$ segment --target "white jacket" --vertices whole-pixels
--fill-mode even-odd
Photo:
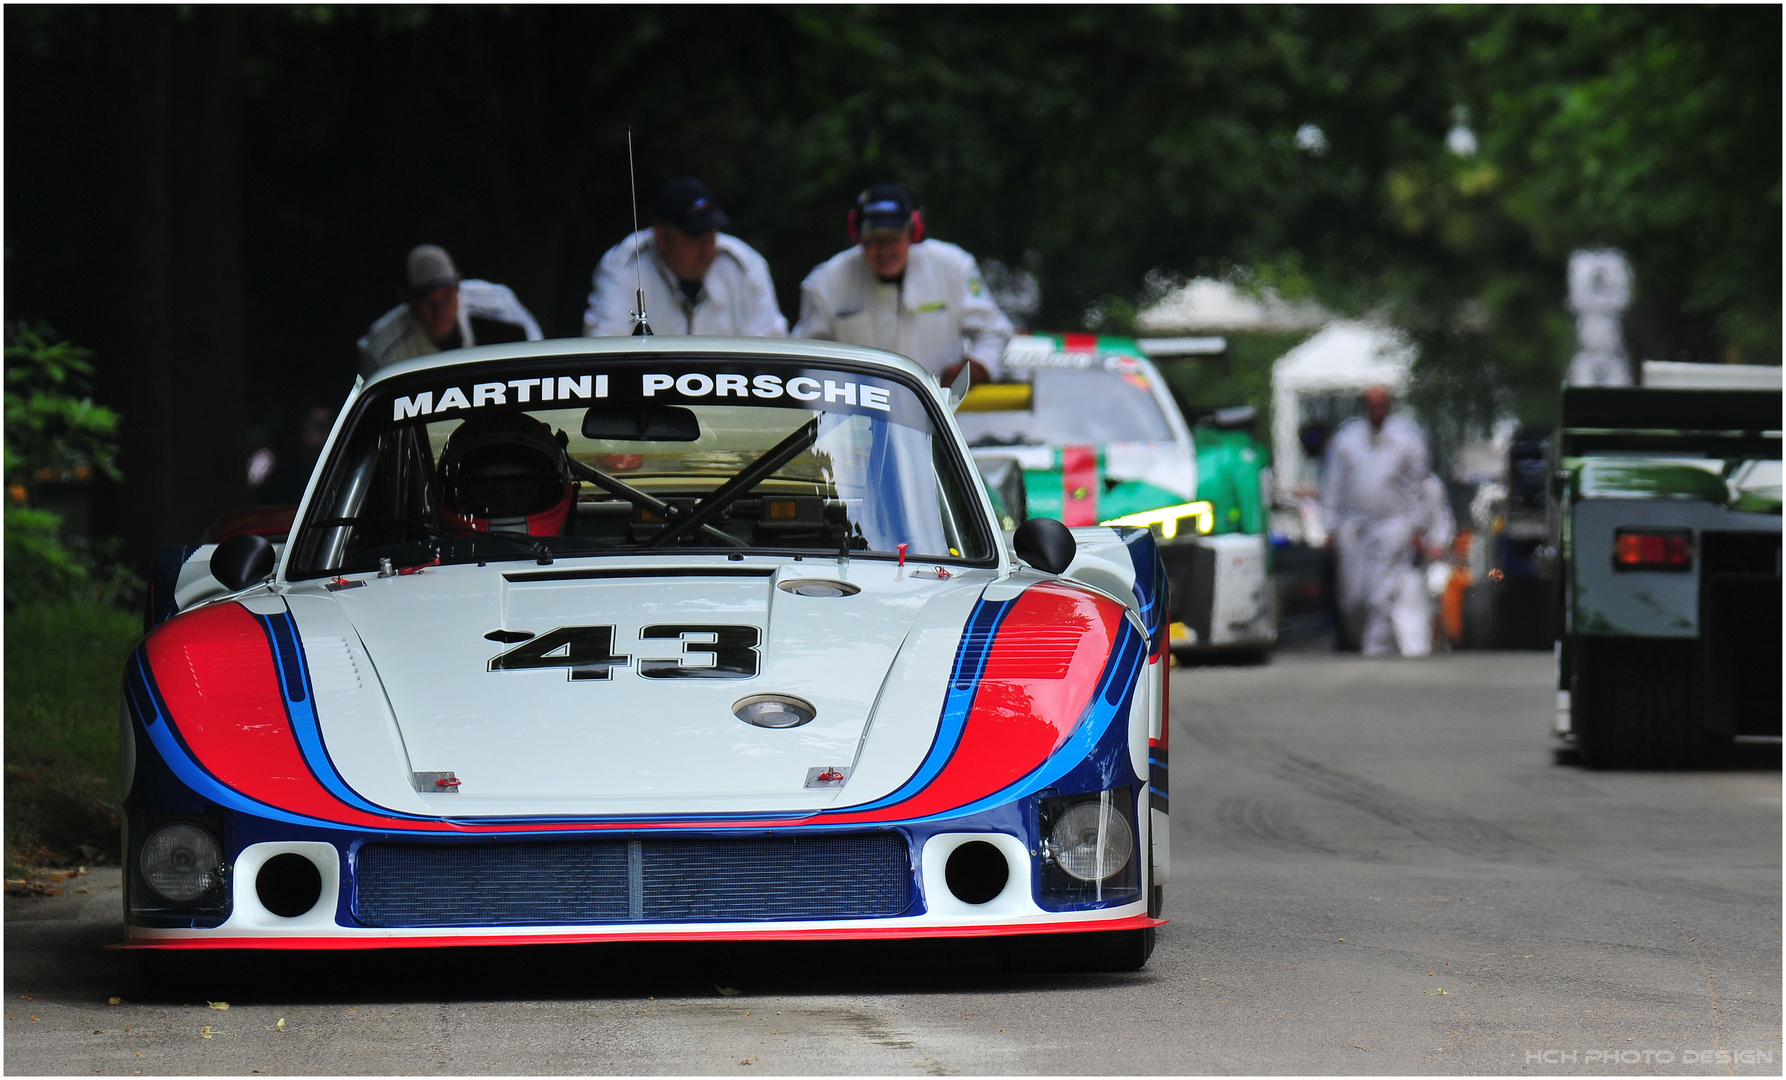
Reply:
[[[691,305],[673,273],[663,264],[654,241],[654,229],[646,227],[606,252],[595,270],[584,321],[584,336],[630,336],[637,289],[642,283],[651,329],[655,334],[787,337],[788,325],[778,306],[766,260],[743,241],[722,232],[717,236],[717,257],[703,280],[703,291]]]
[[[1402,519],[1415,528],[1426,519],[1427,507],[1424,486],[1430,472],[1424,435],[1415,422],[1393,413],[1386,418],[1382,429],[1374,432],[1365,418],[1355,416],[1343,423],[1328,445],[1322,477],[1322,507],[1327,529],[1334,530],[1344,521],[1378,521],[1390,518]]]
[[[478,345],[474,320],[504,323],[514,328],[514,333],[499,336],[494,340],[512,340],[516,334],[530,341],[542,340],[543,335],[535,319],[509,287],[478,279],[460,281],[458,323],[462,347]],[[442,350],[420,329],[407,303],[399,305],[379,318],[357,343],[363,375],[369,377],[379,369],[402,360],[433,354]]]
[[[859,246],[845,250],[814,269],[803,282],[800,319],[792,334],[797,337],[839,341],[901,353],[936,374],[966,357],[979,361],[997,378],[1004,350],[1013,332],[1012,324],[991,298],[973,256],[958,246],[935,239],[912,244],[902,282],[884,283],[870,270]]]

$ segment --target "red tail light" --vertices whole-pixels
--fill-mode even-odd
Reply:
[[[1662,529],[1636,530],[1619,529],[1615,533],[1613,556],[1614,569],[1623,571],[1640,570],[1685,572],[1691,569],[1693,561],[1692,534],[1690,530],[1666,530]]]

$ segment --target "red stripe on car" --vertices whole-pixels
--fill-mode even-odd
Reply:
[[[164,623],[143,643],[158,689],[181,736],[201,765],[226,786],[269,805],[334,822],[379,828],[414,827],[415,823],[362,813],[336,799],[314,777],[292,732],[269,641],[258,619],[238,603],[224,603],[194,610]]]
[[[1097,509],[1099,480],[1097,463],[1098,453],[1096,446],[1072,445],[1061,449],[1063,494],[1062,509],[1062,522],[1070,527],[1095,525],[1098,521]]]
[[[133,926],[130,941],[107,948],[132,950],[261,949],[339,950],[592,943],[596,942],[704,940],[870,940],[912,938],[976,937],[1142,929],[1166,925],[1168,920],[1137,914],[1105,920],[1079,920],[934,927],[930,926],[770,928],[756,929],[735,927],[719,930],[629,930],[620,928],[584,932],[432,934],[392,934],[386,931],[310,937],[253,937],[148,936]]]
[[[317,781],[303,757],[288,719],[270,644],[258,620],[237,602],[194,610],[167,621],[143,645],[170,718],[201,766],[228,787],[270,806],[345,826],[394,831],[474,833],[600,831],[611,829],[771,828],[906,820],[948,811],[999,792],[1041,766],[1071,735],[1085,716],[1121,632],[1125,611],[1118,603],[1079,585],[1055,581],[1036,584],[1019,596],[997,633],[958,747],[934,781],[910,799],[871,811],[804,814],[769,819],[651,822],[454,822],[367,814],[340,801]]]
[[[1044,582],[1027,589],[1014,603],[994,641],[960,741],[949,762],[925,790],[877,815],[903,818],[944,812],[997,793],[1040,767],[1073,734],[1084,717],[1121,632],[1124,616],[1122,605],[1087,589],[1061,582]]]

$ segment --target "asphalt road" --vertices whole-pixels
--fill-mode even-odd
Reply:
[[[1255,669],[1177,669],[1173,682],[1174,877],[1155,956],[1143,972],[1118,976],[1004,975],[979,947],[586,947],[262,961],[240,974],[226,1010],[146,996],[126,955],[100,947],[117,939],[117,871],[94,870],[55,899],[6,899],[4,1061],[7,1073],[969,1073],[1781,1073],[1781,777],[1779,748],[1749,748],[1711,769],[1676,773],[1594,773],[1555,758],[1548,738],[1550,657],[1536,654],[1465,654],[1422,662],[1378,662],[1301,653]]]

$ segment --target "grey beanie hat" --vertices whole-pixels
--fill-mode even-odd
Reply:
[[[443,285],[456,284],[461,280],[451,257],[441,246],[430,244],[421,244],[412,249],[406,257],[406,283],[411,294],[423,294]]]

